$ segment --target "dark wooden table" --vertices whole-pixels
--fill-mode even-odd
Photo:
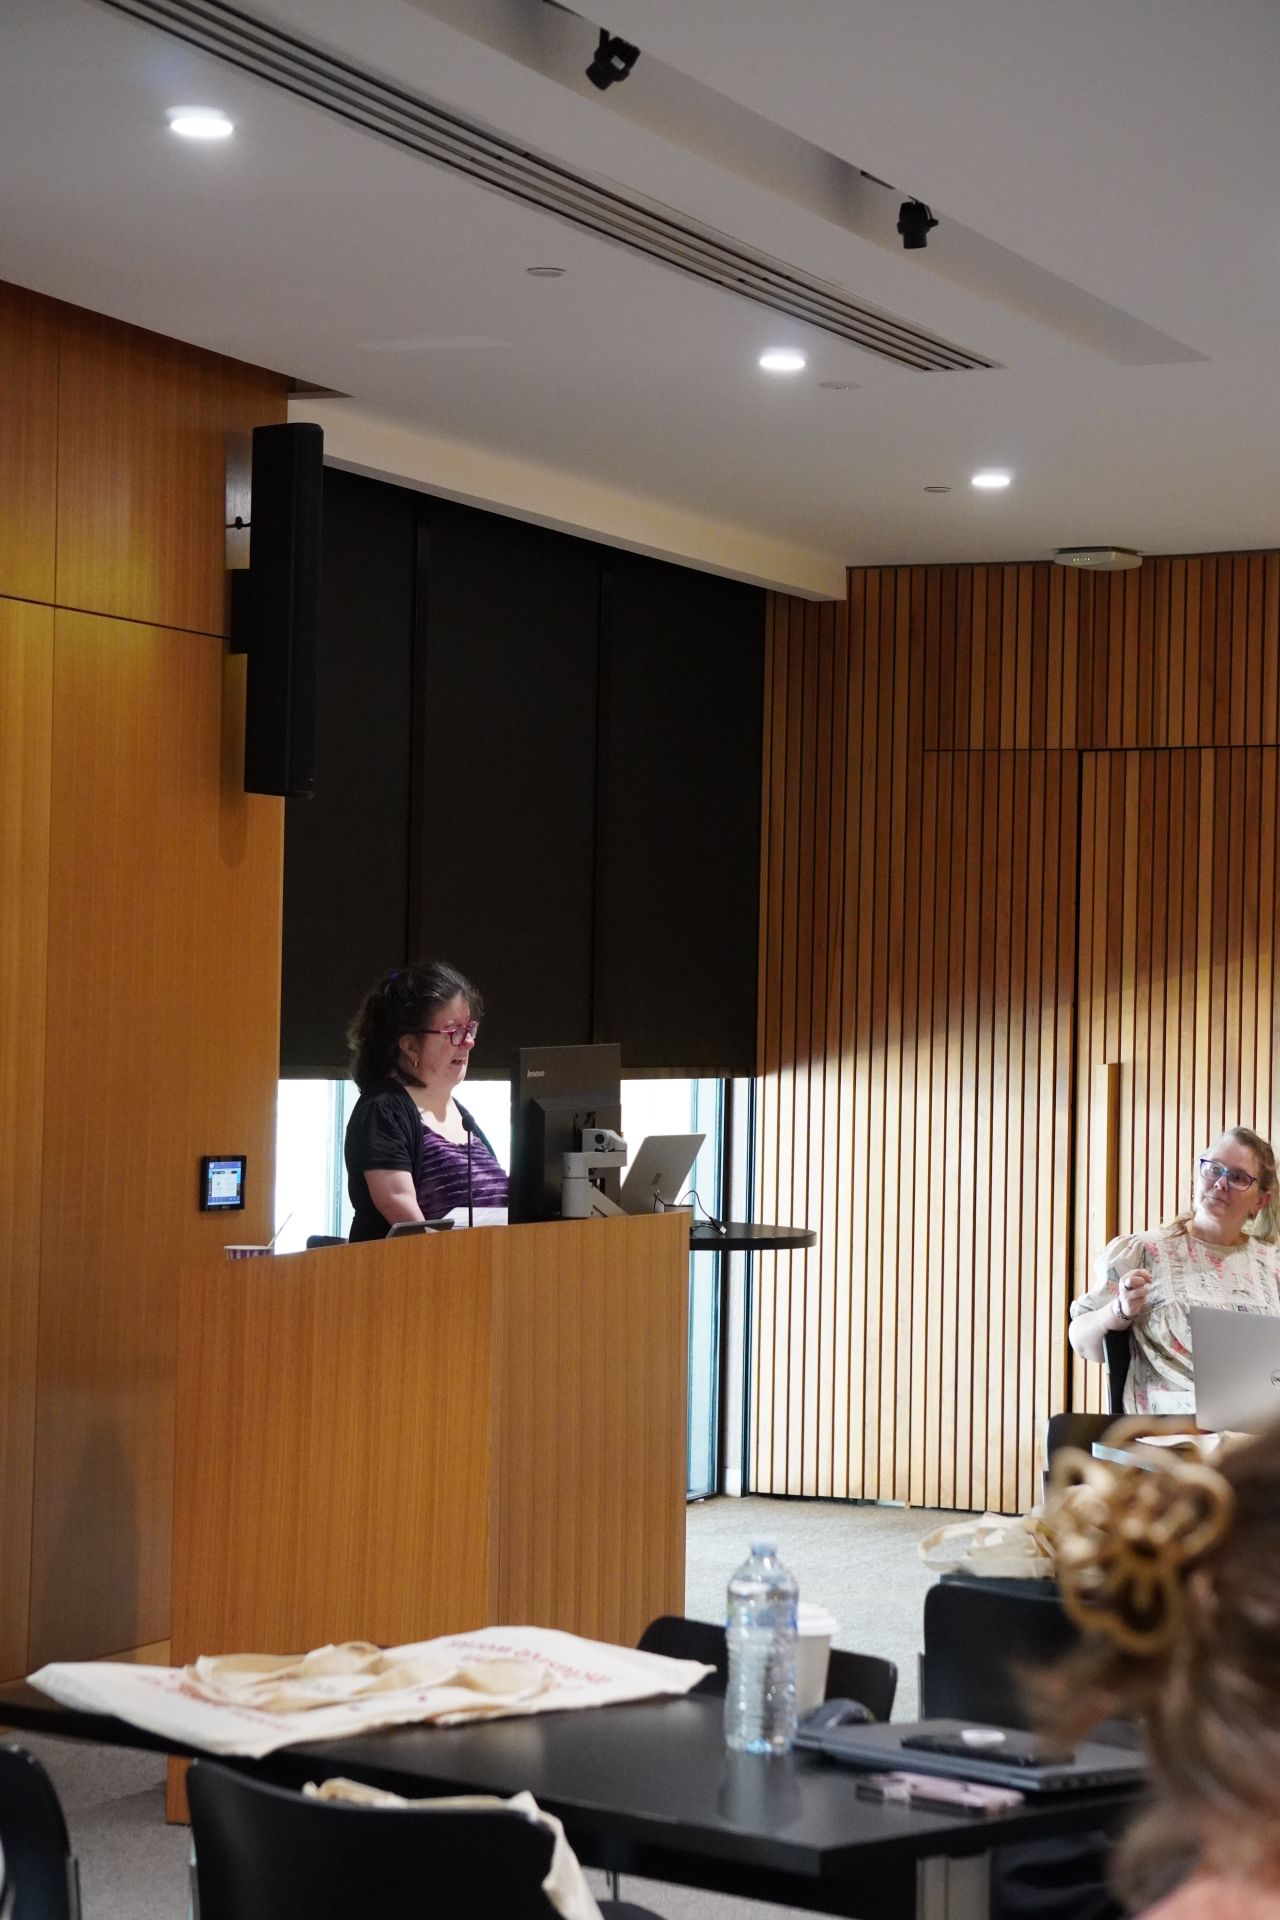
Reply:
[[[564,1822],[571,1843],[585,1863],[660,1880],[868,1920],[930,1920],[986,1913],[988,1856],[993,1847],[1119,1825],[1133,1801],[1130,1794],[1085,1792],[1029,1800],[1024,1810],[992,1820],[896,1809],[857,1799],[855,1772],[803,1751],[776,1760],[730,1754],[723,1747],[723,1703],[717,1698],[685,1698],[603,1709],[515,1718],[462,1728],[403,1727],[332,1742],[286,1748],[260,1760],[224,1761],[289,1786],[341,1774],[413,1797],[480,1791],[506,1795],[525,1789]],[[172,1752],[160,1739],[113,1718],[65,1710],[25,1685],[0,1689],[0,1724],[108,1744]]]
[[[795,1226],[761,1223],[710,1222],[703,1221],[691,1226],[690,1251],[730,1252],[735,1251],[796,1251],[816,1245],[816,1230]]]

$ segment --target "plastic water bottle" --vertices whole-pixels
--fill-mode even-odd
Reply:
[[[749,1557],[732,1576],[727,1589],[727,1632],[729,1675],[725,1706],[725,1740],[732,1751],[765,1754],[786,1752],[793,1746],[796,1729],[796,1650],[798,1587],[795,1578],[778,1559],[776,1543],[766,1538],[754,1538]]]

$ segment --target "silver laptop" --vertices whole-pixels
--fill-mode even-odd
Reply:
[[[1280,1415],[1280,1316],[1193,1306],[1188,1308],[1194,1361],[1195,1413],[1197,1425],[1205,1431],[1258,1432]]]
[[[678,1202],[705,1135],[698,1133],[647,1137],[642,1142],[621,1184],[619,1202],[624,1212],[638,1214],[665,1210]]]

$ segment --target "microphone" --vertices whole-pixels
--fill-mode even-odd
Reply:
[[[460,1109],[460,1115],[467,1137],[467,1223],[469,1228],[473,1226],[473,1179],[472,1152],[476,1123],[470,1114]]]

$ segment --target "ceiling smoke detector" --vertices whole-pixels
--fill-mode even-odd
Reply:
[[[1133,569],[1141,566],[1143,557],[1138,551],[1120,547],[1068,547],[1056,551],[1053,556],[1055,564],[1080,570],[1108,572]]]

